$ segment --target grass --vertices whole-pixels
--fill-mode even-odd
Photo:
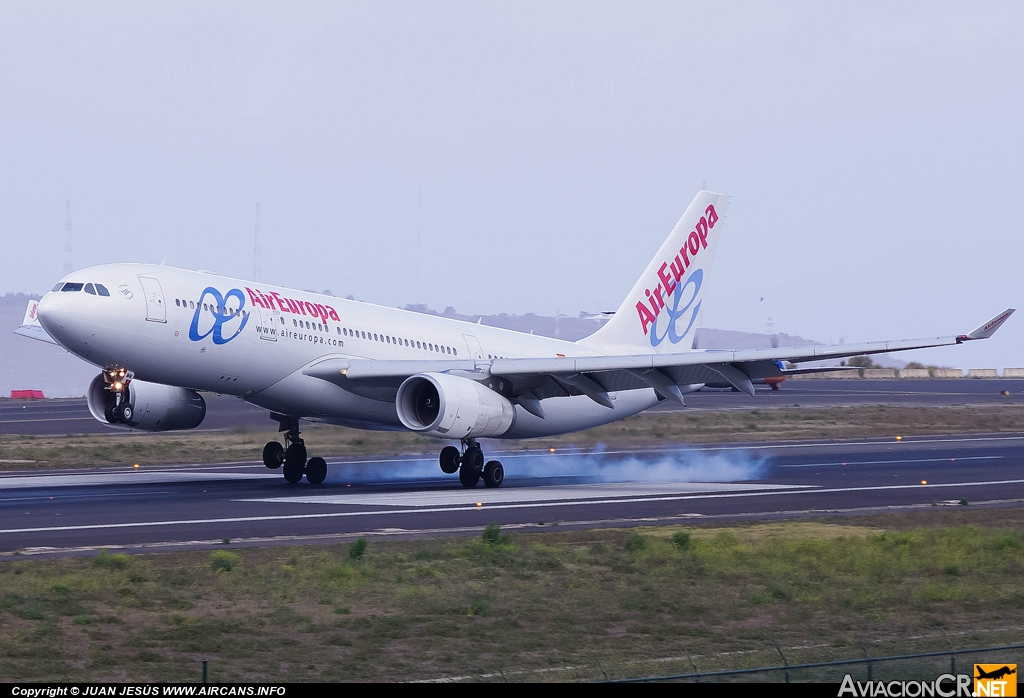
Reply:
[[[365,539],[357,556],[350,545],[226,550],[49,560],[24,559],[0,565],[0,681],[178,681],[198,678],[202,659],[208,659],[212,681],[388,681],[462,677],[480,680],[577,680],[689,671],[694,661],[703,670],[777,664],[779,646],[790,663],[897,653],[1005,643],[1018,639],[1024,615],[1024,510],[953,509],[813,522],[778,522],[724,526],[658,527],[509,535],[493,524],[473,538],[412,541]]]
[[[610,447],[639,447],[675,443],[713,443],[748,440],[766,441],[808,439],[836,439],[904,435],[1012,432],[1024,432],[1024,405],[1008,404],[994,406],[918,407],[856,406],[837,408],[782,407],[765,410],[696,411],[691,413],[651,412],[593,429],[559,437],[489,444],[490,450],[580,447],[585,449],[602,443]],[[0,471],[77,466],[88,467],[248,461],[258,460],[264,442],[281,437],[276,431],[236,430],[148,434],[119,432],[91,435],[32,436],[0,434],[0,461],[33,461],[31,465],[15,462],[0,462]],[[321,425],[304,427],[303,435],[309,450],[327,457],[390,453],[420,454],[437,452],[438,441],[404,432],[373,432]]]

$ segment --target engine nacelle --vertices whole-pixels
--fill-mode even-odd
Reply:
[[[132,415],[129,423],[121,423],[112,416],[115,394],[107,388],[102,373],[91,381],[87,394],[88,407],[94,418],[113,427],[136,429],[146,431],[161,431],[191,429],[197,427],[203,422],[206,412],[206,401],[194,390],[134,380],[129,383],[127,389],[127,400],[132,406]]]
[[[412,376],[404,381],[398,390],[396,404],[399,419],[408,429],[431,436],[456,439],[500,436],[510,430],[515,420],[515,409],[508,399],[479,383],[473,380],[441,373],[423,373]]]

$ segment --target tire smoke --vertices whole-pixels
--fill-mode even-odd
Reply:
[[[768,457],[745,451],[708,452],[703,450],[685,448],[668,453],[662,452],[620,454],[608,451],[602,444],[587,452],[576,450],[553,453],[493,453],[505,466],[507,485],[518,479],[569,479],[578,483],[655,482],[734,482],[760,479],[767,471]],[[384,466],[379,461],[369,462],[330,463],[328,481],[334,483],[405,482],[450,477],[457,483],[455,476],[442,475],[435,457],[388,461]]]

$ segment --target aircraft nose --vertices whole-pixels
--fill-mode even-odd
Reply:
[[[74,299],[69,297],[75,294],[63,294],[59,292],[50,292],[43,296],[37,307],[37,318],[48,335],[59,342],[63,343],[62,338],[65,334],[70,321],[74,314],[72,307]]]

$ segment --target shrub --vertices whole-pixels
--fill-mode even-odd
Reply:
[[[126,554],[111,554],[105,549],[101,549],[94,558],[93,564],[98,567],[102,567],[112,569],[124,569],[130,564],[130,557]]]
[[[672,542],[680,550],[687,548],[689,546],[691,535],[687,532],[678,532],[672,536]]]
[[[625,546],[628,551],[634,553],[642,551],[646,549],[648,544],[647,538],[641,534],[633,533],[626,537]]]
[[[492,522],[487,524],[482,535],[482,538],[485,544],[492,546],[504,544],[508,542],[509,535],[501,535],[499,524]]]
[[[214,551],[211,555],[211,568],[216,572],[228,572],[232,571],[234,567],[238,565],[240,559],[238,554],[228,551]]]
[[[364,537],[357,540],[349,547],[348,557],[353,560],[357,560],[362,558],[366,550],[367,542]]]

